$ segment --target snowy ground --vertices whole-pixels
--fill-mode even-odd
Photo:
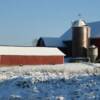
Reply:
[[[100,64],[79,63],[78,63],[66,63],[68,64],[60,65],[45,65],[27,66],[14,66],[8,67],[4,66],[0,68],[0,100],[100,100]]]

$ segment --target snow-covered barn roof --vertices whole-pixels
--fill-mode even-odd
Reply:
[[[64,42],[65,41],[72,40],[72,31],[70,27],[61,37],[57,38],[53,38],[49,37],[49,38],[44,37],[42,38],[44,42],[45,46],[50,47],[65,47]],[[96,22],[87,23],[87,25],[91,27],[91,36],[89,37],[94,38],[96,37],[96,38],[100,37],[100,21]],[[84,25],[86,24],[82,22],[81,24]],[[74,25],[78,24],[76,25],[81,25],[79,23],[77,24],[77,23]]]
[[[97,37],[95,38],[100,38],[100,21],[91,23],[87,24],[91,27],[91,37],[93,38]]]
[[[64,47],[64,44],[60,38],[52,38],[46,37],[44,38],[43,36],[42,40],[43,39],[45,46],[52,47]]]
[[[89,24],[87,25],[91,27],[91,38],[99,38],[100,36],[100,21],[98,21],[96,22],[87,23]],[[68,40],[72,40],[72,33],[71,28],[63,34],[60,38],[61,38],[61,40],[67,41]]]
[[[5,46],[0,46],[0,55],[28,55],[33,56],[31,55],[40,56],[44,56],[57,55],[62,56],[60,55],[64,56],[64,52],[63,54],[59,49],[55,48],[43,47],[19,47]]]

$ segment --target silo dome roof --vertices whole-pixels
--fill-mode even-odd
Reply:
[[[96,46],[94,45],[92,45],[88,48],[96,48]]]
[[[81,20],[77,20],[73,22],[72,27],[79,27],[87,25],[86,24],[86,22],[85,21],[80,19]]]

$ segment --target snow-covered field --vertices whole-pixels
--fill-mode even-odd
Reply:
[[[65,63],[67,64],[59,65],[43,65],[25,66],[17,66],[5,67],[7,66],[0,67],[0,100],[100,100],[100,64],[79,63],[78,63]]]

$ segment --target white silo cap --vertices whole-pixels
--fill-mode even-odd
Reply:
[[[84,20],[78,19],[80,20],[77,20],[72,23],[72,27],[81,27],[86,25],[86,22]]]
[[[92,45],[88,48],[98,48],[94,45]]]

